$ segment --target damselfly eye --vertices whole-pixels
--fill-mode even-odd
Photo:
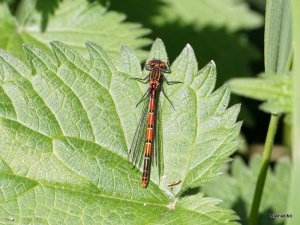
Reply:
[[[166,69],[167,67],[165,63],[160,63],[159,67],[162,69]]]

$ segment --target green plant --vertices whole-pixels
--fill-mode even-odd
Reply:
[[[113,55],[117,57],[120,46],[124,43],[136,49],[139,56],[144,59],[146,56],[146,52],[140,48],[150,44],[150,40],[142,37],[150,32],[144,28],[137,24],[124,22],[125,18],[123,14],[110,11],[96,2],[90,3],[85,0],[66,0],[62,1],[58,0],[49,1],[33,0],[22,0],[16,5],[17,9],[12,13],[6,3],[0,3],[0,47],[19,57],[25,57],[21,45],[24,43],[31,43],[45,50],[49,53],[51,52],[48,43],[53,40],[60,40],[79,51],[82,54],[87,57],[84,44],[88,40],[93,41],[102,45]]]
[[[265,71],[256,78],[232,79],[224,86],[214,91],[216,80],[216,65],[212,60],[198,72],[198,63],[202,64],[212,58],[216,59],[219,71],[217,87],[233,75],[247,76],[259,70],[251,68],[251,63],[259,58],[258,48],[249,37],[262,23],[262,15],[250,9],[246,0],[205,0],[201,1],[155,0],[148,2],[130,0],[122,2],[99,0],[0,0],[0,49],[0,78],[0,224],[7,224],[167,224],[230,224],[245,223],[250,211],[249,224],[299,224],[299,191],[299,98],[299,57],[299,2],[290,0],[268,0],[266,6],[265,33]],[[147,189],[141,188],[141,172],[128,162],[127,156],[142,107],[135,108],[136,104],[148,87],[128,78],[145,76],[147,71],[141,70],[140,62],[146,59],[158,58],[169,61],[164,45],[159,38],[154,42],[150,54],[143,48],[151,42],[145,37],[150,31],[137,24],[126,22],[124,14],[107,10],[110,2],[113,9],[123,8],[129,18],[153,29],[152,38],[159,36],[165,38],[171,59],[175,58],[179,50],[175,48],[189,42],[193,44],[202,61],[197,62],[192,46],[187,45],[171,66],[172,74],[167,74],[168,80],[179,80],[184,83],[173,86],[166,86],[166,91],[175,106],[175,111],[161,94],[160,101],[159,139],[163,153],[161,175],[156,166],[152,166],[151,181]],[[229,157],[243,142],[239,136],[241,122],[236,122],[240,108],[239,104],[227,108],[230,96],[229,87],[235,94],[262,101],[260,109],[271,114],[263,158],[249,157],[249,169],[239,157],[233,157],[233,164],[227,164]],[[292,130],[293,142],[293,161],[290,177],[288,166],[276,161],[275,172],[268,172],[271,152],[280,115],[285,115],[285,130]],[[267,218],[272,213],[291,214],[294,218],[284,220]],[[251,124],[248,105],[243,104],[241,118]],[[176,181],[182,181],[173,187],[168,185]],[[285,138],[292,139],[285,132]],[[286,200],[289,193],[288,208]]]
[[[292,41],[292,9],[291,0],[286,0],[274,1],[268,0],[266,7],[265,36],[265,74],[262,78],[246,79],[236,79],[229,82],[229,84],[236,93],[256,99],[268,101],[261,106],[262,109],[271,113],[271,117],[265,144],[261,168],[257,181],[256,188],[249,220],[249,225],[256,224],[261,200],[263,193],[266,176],[275,135],[280,114],[293,112],[293,116],[297,115],[298,111],[296,109],[297,102],[292,95],[296,96],[298,92],[292,89],[293,84],[298,78],[289,75],[291,67],[292,55],[291,51]],[[298,160],[297,154],[295,154],[294,172],[298,170]],[[292,118],[291,121],[295,130],[299,127],[299,123],[292,123],[298,120]],[[296,182],[294,177],[292,180],[291,190],[295,189]],[[294,224],[300,223],[297,217],[294,221],[298,221]],[[293,20],[294,27],[298,20]],[[295,151],[297,152],[297,145],[294,144]],[[293,139],[299,139],[295,135]],[[298,53],[296,48],[294,54]],[[295,203],[294,206],[300,208]],[[296,40],[294,35],[294,42]]]
[[[248,165],[239,157],[235,157],[230,168],[231,174],[226,173],[218,179],[212,182],[206,184],[203,188],[204,193],[209,196],[215,196],[223,200],[223,201],[220,205],[224,207],[233,209],[240,217],[242,224],[247,224],[248,216],[250,212],[253,197],[257,178],[260,171],[261,160],[261,156],[257,155],[253,155],[250,159]],[[287,212],[287,203],[286,199],[288,195],[290,176],[290,164],[287,162],[282,162],[278,161],[273,169],[268,168],[268,176],[266,177],[266,181],[260,209],[259,210],[259,216],[257,220],[257,224],[272,225],[278,224],[283,224],[286,219],[282,218],[273,219],[269,218],[271,214],[281,214]]]
[[[296,225],[300,223],[300,218],[299,214],[300,208],[299,200],[300,196],[299,193],[299,189],[300,181],[299,183],[300,165],[300,142],[299,138],[300,134],[300,92],[299,88],[300,82],[300,47],[299,43],[300,33],[299,26],[300,22],[300,6],[299,1],[292,0],[293,26],[293,48],[294,56],[292,74],[293,72],[293,82],[294,86],[293,91],[293,110],[292,108],[293,116],[292,130],[293,138],[293,153],[292,151],[293,161],[291,175],[291,183],[289,191],[288,206],[288,212],[292,214],[293,218],[287,221],[287,225]]]
[[[24,45],[25,54],[32,70],[3,50],[0,54],[1,99],[0,142],[2,147],[0,151],[2,195],[0,203],[0,219],[2,223],[13,220],[18,223],[58,224],[61,220],[68,224],[95,224],[99,223],[126,224],[156,224],[174,221],[181,224],[235,224],[236,217],[231,210],[218,207],[219,200],[205,197],[195,189],[204,183],[216,178],[219,167],[228,161],[228,157],[236,148],[239,142],[238,136],[241,123],[235,123],[239,110],[239,104],[226,109],[230,94],[227,88],[223,87],[213,92],[216,75],[215,63],[211,62],[199,72],[192,48],[188,44],[171,67],[172,73],[169,78],[185,82],[178,87],[168,87],[167,91],[175,106],[175,111],[162,97],[161,110],[161,135],[164,158],[164,174],[159,178],[153,171],[148,189],[141,188],[141,173],[133,168],[127,160],[127,152],[132,139],[139,112],[135,105],[146,88],[127,78],[141,76],[139,61],[132,50],[124,46],[121,51],[121,59],[116,61],[102,48],[90,42],[86,45],[89,52],[89,61],[83,59],[79,53],[58,41],[50,43],[54,56],[31,45]],[[154,43],[149,58],[168,59],[163,43],[159,39]],[[179,178],[183,181],[171,190],[167,185]]]

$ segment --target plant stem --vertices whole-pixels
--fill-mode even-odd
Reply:
[[[279,115],[272,114],[270,120],[267,135],[265,142],[264,150],[263,154],[261,167],[257,181],[254,197],[253,199],[251,211],[248,223],[248,225],[255,225],[256,223],[258,213],[262,195],[265,182],[269,163],[273,145],[276,132],[279,119]]]

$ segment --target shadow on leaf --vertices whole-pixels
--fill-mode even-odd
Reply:
[[[201,190],[201,189],[200,187],[196,187],[194,188],[190,188],[185,191],[181,194],[180,195],[181,198],[189,196],[198,194]]]

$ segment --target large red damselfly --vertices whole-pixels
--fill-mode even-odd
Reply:
[[[149,87],[141,99],[138,103],[137,106],[142,102],[144,102],[144,107],[143,107],[139,123],[135,133],[129,154],[129,158],[131,162],[139,168],[141,164],[142,159],[144,158],[143,172],[142,177],[142,187],[146,188],[148,184],[150,175],[150,166],[152,159],[154,149],[154,157],[156,157],[156,162],[161,159],[158,159],[159,155],[159,151],[158,146],[154,148],[156,140],[158,137],[157,127],[157,123],[158,101],[160,92],[162,92],[170,104],[174,108],[172,103],[165,93],[163,86],[164,81],[169,85],[173,84],[182,83],[177,81],[168,81],[164,74],[165,73],[169,73],[171,72],[168,64],[161,60],[153,59],[146,62],[145,67],[150,73],[144,78],[131,78],[142,83],[149,83]],[[144,150],[142,153],[142,148]]]

